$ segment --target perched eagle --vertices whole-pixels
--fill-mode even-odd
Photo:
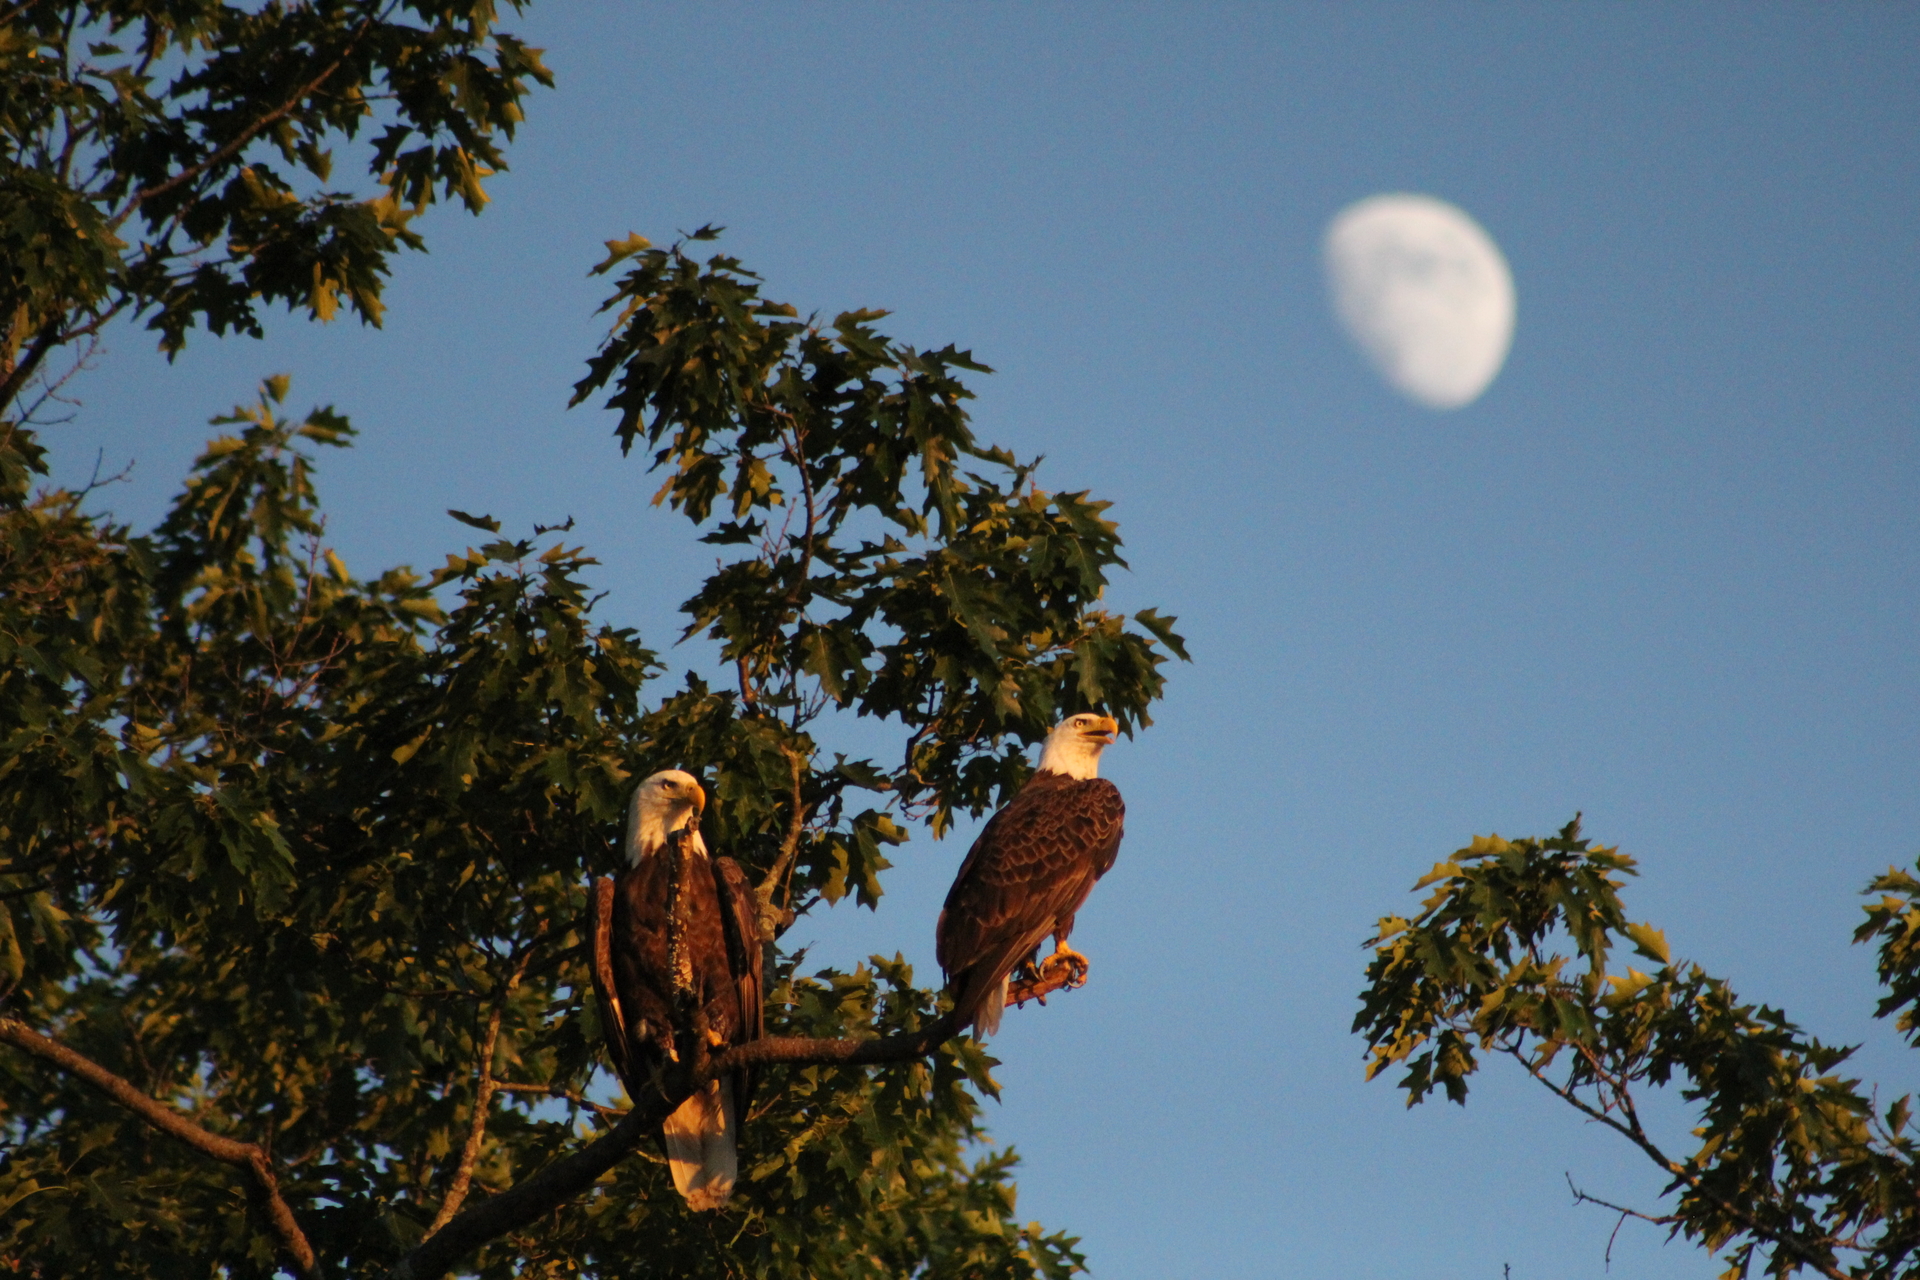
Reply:
[[[1030,961],[1041,942],[1051,934],[1057,949],[1040,967],[1070,964],[1084,972],[1087,960],[1066,946],[1077,913],[1095,882],[1113,865],[1122,836],[1124,806],[1116,786],[1096,776],[1100,753],[1115,740],[1118,723],[1108,716],[1082,714],[1068,717],[1048,736],[1037,772],[1011,802],[988,822],[963,862],[946,899],[937,928],[937,955],[954,997],[955,1017],[982,1035],[997,1032],[1012,973]]]
[[[763,1035],[762,958],[752,889],[740,867],[730,858],[710,857],[698,829],[706,798],[695,778],[677,769],[653,773],[640,784],[629,807],[625,846],[628,867],[613,881],[596,884],[593,907],[593,976],[610,1058],[635,1101],[660,1088],[663,1067],[681,1056],[673,1034],[676,1010],[683,1028],[692,1026],[694,1010],[704,1011],[709,1048],[716,1052]],[[663,1137],[675,1186],[694,1210],[718,1208],[727,1201],[737,1177],[737,1137],[753,1082],[737,1072],[689,1098],[663,1124]]]

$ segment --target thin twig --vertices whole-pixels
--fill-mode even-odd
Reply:
[[[496,1091],[535,1094],[566,1100],[580,1107],[604,1116],[622,1117],[626,1114],[625,1110],[596,1103],[559,1085],[546,1085],[531,1083],[501,1082],[496,1081],[493,1086]]]
[[[317,1276],[315,1254],[279,1190],[271,1161],[261,1146],[221,1137],[145,1094],[129,1082],[73,1050],[11,1018],[0,1018],[0,1042],[8,1043],[63,1070],[156,1129],[214,1159],[247,1170],[252,1176],[256,1196],[275,1235],[301,1275]]]
[[[1568,1172],[1565,1177],[1576,1204],[1590,1203],[1617,1213],[1621,1216],[1610,1236],[1604,1258],[1605,1263],[1610,1267],[1611,1249],[1620,1229],[1628,1219],[1634,1218],[1659,1226],[1672,1226],[1680,1220],[1676,1215],[1665,1215],[1657,1216],[1610,1202],[1585,1192],[1572,1182],[1571,1176]]]
[[[787,595],[787,604],[797,604],[807,584],[814,551],[817,523],[816,498],[808,468],[804,449],[806,434],[792,414],[787,414],[792,433],[787,450],[799,474],[805,506],[805,530],[798,569],[794,582]]]

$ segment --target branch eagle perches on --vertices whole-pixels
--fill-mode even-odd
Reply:
[[[891,1065],[924,1058],[961,1032],[949,1014],[912,1034],[861,1039],[763,1038],[712,1056],[664,1079],[660,1091],[640,1100],[614,1126],[582,1150],[557,1161],[512,1188],[465,1211],[413,1250],[391,1274],[390,1280],[431,1280],[446,1273],[460,1257],[494,1238],[527,1225],[589,1187],[649,1136],[687,1099],[710,1082],[742,1069],[781,1065]],[[614,900],[614,880],[600,877],[589,890],[589,953],[608,990],[612,987],[610,934]],[[1009,1006],[1040,998],[1071,985],[1071,975],[1060,969],[1011,987]]]
[[[556,1161],[508,1189],[444,1220],[391,1271],[389,1280],[430,1280],[448,1273],[461,1258],[495,1238],[528,1225],[583,1192],[650,1135],[682,1103],[710,1081],[744,1068],[774,1065],[879,1065],[903,1063],[929,1055],[957,1032],[950,1018],[942,1018],[915,1034],[867,1039],[766,1038],[707,1058],[697,1069],[676,1074],[656,1095],[638,1102],[610,1129],[586,1147]],[[219,1161],[247,1171],[251,1179],[250,1193],[299,1276],[321,1275],[315,1253],[281,1192],[271,1159],[260,1146],[215,1135],[79,1053],[11,1019],[0,1019],[0,1042],[8,1043],[76,1078],[154,1128]],[[610,900],[611,880],[595,885],[595,908]],[[595,929],[596,964],[604,945]]]

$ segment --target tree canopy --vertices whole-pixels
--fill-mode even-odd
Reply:
[[[1673,955],[1663,932],[1629,919],[1620,895],[1634,859],[1583,837],[1578,818],[1549,839],[1481,837],[1438,864],[1415,887],[1433,889],[1416,915],[1381,919],[1354,1029],[1367,1039],[1369,1079],[1400,1066],[1409,1107],[1439,1091],[1462,1104],[1483,1055],[1508,1059],[1581,1114],[1630,1142],[1666,1176],[1670,1206],[1659,1210],[1612,1204],[1578,1190],[1576,1197],[1723,1252],[1725,1280],[1741,1280],[1757,1263],[1769,1276],[1808,1270],[1836,1280],[1885,1280],[1914,1274],[1920,1235],[1920,1148],[1910,1093],[1886,1101],[1841,1071],[1854,1049],[1822,1043],[1776,1009],[1742,1001],[1729,982]],[[1891,867],[1867,887],[1871,901],[1854,940],[1879,942],[1879,975],[1888,992],[1877,1011],[1920,1045],[1920,878]],[[1681,1149],[1641,1115],[1648,1091],[1672,1085],[1698,1114],[1692,1150]],[[1609,965],[1621,947],[1629,947],[1647,968]]]

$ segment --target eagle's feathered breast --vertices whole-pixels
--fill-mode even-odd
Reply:
[[[739,866],[730,859],[688,853],[676,873],[674,851],[671,847],[622,872],[615,882],[611,956],[614,992],[618,997],[632,1064],[621,1069],[631,1095],[663,1060],[674,1057],[671,1014],[676,983],[690,988],[694,1004],[705,1012],[710,1030],[728,1045],[760,1036],[758,941],[751,911],[752,893]],[[672,955],[669,903],[679,918],[679,956]]]

